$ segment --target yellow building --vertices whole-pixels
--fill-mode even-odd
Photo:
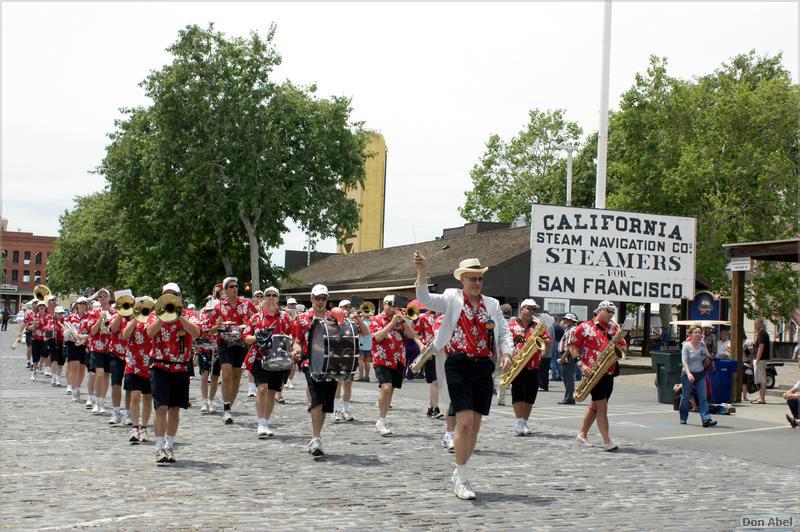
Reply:
[[[360,224],[356,233],[337,246],[337,252],[343,254],[362,252],[383,248],[384,242],[384,232],[387,148],[384,137],[381,133],[373,131],[369,133],[369,138],[366,150],[371,156],[365,162],[365,180],[363,188],[359,187],[348,191],[348,197],[356,200],[360,207]]]

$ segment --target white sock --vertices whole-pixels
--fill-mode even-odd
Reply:
[[[379,417],[378,419],[381,423],[385,423],[386,422],[386,418],[382,417]]]
[[[165,448],[164,447],[165,441],[164,437],[157,437],[156,440],[156,448],[157,450]]]
[[[342,400],[337,400],[335,410],[340,412],[343,411],[343,407],[344,403]]]
[[[121,415],[120,408],[118,407],[114,407],[113,410],[113,412],[115,416],[119,416]]]
[[[517,419],[516,417],[517,423],[523,423],[525,420],[523,418],[519,417]]]
[[[258,418],[258,425],[261,426],[266,426],[267,424],[267,419],[265,418]]]
[[[459,465],[457,463],[456,468],[457,476],[463,480],[467,480],[467,464]]]
[[[173,448],[174,446],[174,436],[171,436],[167,435],[166,438],[166,446],[170,448]]]
[[[350,406],[351,406],[349,401],[344,401],[343,405],[343,411],[349,413],[350,411]]]

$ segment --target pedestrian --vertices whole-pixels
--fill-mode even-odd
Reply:
[[[711,352],[715,354],[715,358],[730,358],[731,346],[731,342],[729,338],[729,331],[726,329],[721,329],[719,339],[716,343],[716,351]]]
[[[718,340],[713,328],[714,327],[708,326],[702,326],[703,334],[703,342],[706,346],[708,353],[713,357],[717,352],[717,346]]]
[[[469,479],[467,463],[474,451],[481,424],[482,416],[489,415],[493,394],[493,384],[494,356],[499,360],[503,373],[511,367],[512,338],[496,299],[482,295],[483,277],[488,268],[482,266],[478,258],[462,260],[452,274],[462,285],[462,289],[446,289],[443,294],[430,294],[428,290],[427,260],[419,251],[415,251],[413,260],[417,270],[417,278],[415,283],[417,299],[429,309],[444,314],[443,322],[434,341],[435,349],[445,352],[444,372],[452,409],[456,416],[455,455],[456,466],[451,477],[455,496],[466,501],[477,498]]]
[[[717,424],[710,416],[707,396],[706,379],[706,361],[710,356],[705,343],[701,340],[703,339],[701,327],[691,327],[689,340],[683,344],[681,352],[682,369],[681,378],[681,398],[679,410],[680,424],[686,424],[688,417],[693,389],[696,394],[698,402],[698,412],[701,418],[703,427],[711,427]]]
[[[560,355],[558,349],[565,332],[564,328],[560,324],[560,320],[554,320],[553,327],[553,335],[552,340],[548,347],[551,357],[550,372],[551,370],[551,379],[557,381],[561,381],[562,379],[560,359]]]
[[[7,308],[3,308],[1,314],[0,313],[0,318],[2,321],[2,326],[0,330],[5,331],[7,330],[7,326],[8,322],[10,319],[10,314]]]
[[[783,398],[787,401],[787,405],[791,413],[786,415],[786,419],[793,428],[800,426],[800,380],[798,380],[793,387],[783,394]]]
[[[559,361],[561,368],[562,381],[565,387],[565,393],[564,398],[557,403],[570,405],[575,404],[574,396],[575,380],[575,373],[577,369],[577,364],[575,359],[571,357],[569,348],[578,320],[577,316],[572,313],[566,313],[561,320],[561,327],[565,331],[558,345]]]
[[[755,334],[753,370],[755,383],[758,386],[759,398],[750,402],[753,404],[765,404],[767,376],[766,373],[767,362],[770,357],[770,338],[766,330],[763,317],[755,319]]]

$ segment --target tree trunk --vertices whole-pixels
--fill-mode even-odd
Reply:
[[[256,232],[258,225],[258,221],[260,214],[260,210],[257,211],[252,221],[248,218],[242,210],[240,210],[240,218],[245,228],[248,237],[250,257],[250,262],[252,293],[260,289],[260,258],[259,254],[260,248],[257,237]]]
[[[224,268],[226,276],[227,277],[233,276],[233,271],[232,264],[225,245],[225,240],[221,233],[217,233],[217,244],[218,248]]]

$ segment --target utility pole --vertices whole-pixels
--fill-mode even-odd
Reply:
[[[573,144],[565,144],[556,146],[557,149],[567,150],[567,172],[566,195],[566,206],[572,206],[572,174],[573,156],[573,152],[577,151],[578,147]]]
[[[603,39],[602,54],[601,87],[600,110],[600,121],[598,137],[597,166],[595,208],[604,210],[606,202],[606,182],[608,135],[608,109],[610,66],[611,17],[612,12],[611,5],[611,0],[605,0],[604,5]]]

